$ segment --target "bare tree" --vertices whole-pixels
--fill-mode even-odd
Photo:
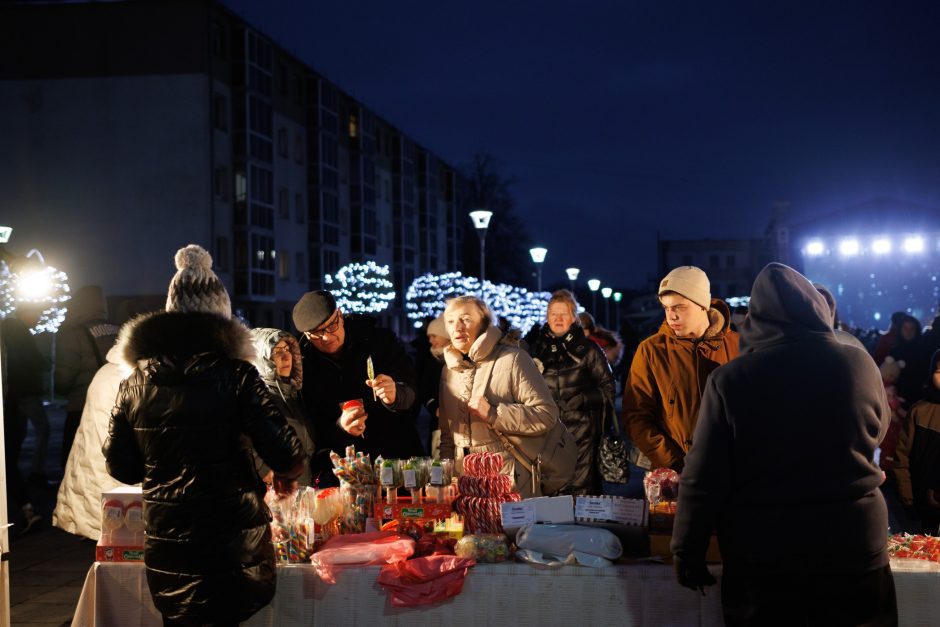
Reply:
[[[517,180],[513,177],[507,177],[501,172],[502,164],[491,154],[483,152],[474,155],[472,162],[461,168],[466,186],[462,195],[465,215],[475,209],[486,209],[493,212],[486,236],[486,279],[495,282],[501,282],[524,287],[532,285],[531,272],[532,266],[528,255],[531,239],[527,226],[515,212],[515,200],[510,189]],[[480,265],[480,248],[477,234],[468,217],[464,230],[463,257],[464,274],[478,276]]]

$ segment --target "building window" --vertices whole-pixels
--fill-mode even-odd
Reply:
[[[287,67],[284,63],[278,63],[276,78],[279,92],[281,96],[286,98],[288,95],[288,83],[287,76],[288,72]]]
[[[304,83],[302,75],[294,73],[293,78],[294,87],[293,92],[294,103],[299,106],[304,106]]]
[[[284,158],[288,158],[287,129],[281,126],[278,131],[278,155]]]
[[[726,267],[731,268],[735,267],[736,263],[736,259],[735,255],[727,255],[726,258]]]
[[[303,135],[299,132],[295,134],[294,143],[294,161],[298,164],[304,164],[304,144]]]
[[[237,171],[235,175],[235,201],[244,203],[247,199],[247,180],[244,171]]]
[[[713,269],[719,268],[719,255],[714,254],[709,256],[709,267]]]
[[[210,28],[210,36],[212,52],[217,56],[224,58],[225,54],[223,27],[217,22],[213,22]]]
[[[290,262],[289,253],[283,250],[279,251],[277,260],[278,264],[278,278],[282,280],[288,280],[290,276]]]
[[[349,113],[348,128],[349,139],[354,139],[358,137],[359,128],[359,124],[358,117],[357,113],[353,111]]]
[[[229,193],[228,186],[229,188],[228,170],[224,167],[218,167],[214,169],[213,180],[213,188],[215,197],[222,200],[228,200]]]
[[[297,282],[302,283],[306,281],[306,262],[304,253],[298,252],[295,256],[295,275]]]
[[[306,214],[306,208],[304,200],[304,195],[301,193],[297,193],[295,196],[295,219],[297,223],[302,224],[305,222]]]
[[[227,270],[229,266],[229,245],[227,237],[216,237],[215,248],[213,256],[213,260],[216,270],[223,271]]]
[[[334,251],[325,250],[323,253],[323,270],[324,274],[335,274],[339,267],[339,253]]]
[[[285,187],[280,187],[278,195],[278,205],[279,217],[283,219],[289,219],[290,215],[289,198],[289,190]]]
[[[228,131],[228,109],[227,98],[223,95],[215,95],[213,99],[213,124],[215,129],[221,131]]]

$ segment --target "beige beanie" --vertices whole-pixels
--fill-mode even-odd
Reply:
[[[178,250],[175,256],[175,263],[178,270],[170,282],[165,309],[169,312],[193,312],[210,313],[231,319],[231,304],[229,296],[222,282],[211,269],[212,259],[208,252],[200,246],[192,244]]]
[[[668,292],[674,292],[683,296],[706,309],[709,309],[711,304],[710,283],[708,278],[704,271],[694,266],[681,266],[674,269],[663,278],[659,286],[658,295]]]
[[[443,315],[440,315],[432,321],[429,324],[427,328],[427,335],[434,335],[446,339],[450,338],[446,328]]]

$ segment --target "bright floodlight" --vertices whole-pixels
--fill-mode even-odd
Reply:
[[[859,254],[860,248],[859,240],[852,238],[848,238],[841,241],[839,245],[839,250],[842,255],[847,256],[854,256]]]
[[[622,299],[622,295],[623,296],[621,292],[614,292],[613,295],[614,300],[619,303]]]
[[[578,280],[577,279],[581,269],[574,267],[572,267],[565,270],[567,274],[569,280],[572,281]]]
[[[612,294],[613,292],[612,288],[609,287],[605,287],[601,289],[602,296],[605,298],[609,298]]]
[[[538,264],[544,262],[546,256],[548,252],[546,248],[542,247],[534,247],[529,250],[533,262]]]
[[[0,244],[8,242],[12,233],[12,227],[6,226],[0,226]]]
[[[469,213],[476,229],[487,229],[492,215],[492,211],[482,210],[476,210]]]
[[[872,251],[876,254],[882,255],[890,253],[892,249],[892,244],[890,239],[886,238],[877,238],[872,243]]]
[[[812,240],[806,244],[805,250],[806,254],[810,256],[819,256],[823,254],[825,249],[823,242],[820,240]]]
[[[601,281],[597,279],[589,279],[587,283],[589,288],[592,292],[596,292],[600,287]]]
[[[52,283],[48,273],[43,270],[29,270],[20,274],[18,282],[18,290],[20,298],[29,301],[36,301],[45,297],[52,291]]]
[[[902,246],[903,250],[908,253],[920,253],[924,251],[925,247],[925,243],[923,237],[919,236],[912,236],[905,239]]]

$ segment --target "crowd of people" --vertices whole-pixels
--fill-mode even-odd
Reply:
[[[889,331],[867,346],[841,329],[831,292],[782,264],[771,264],[757,277],[744,317],[711,294],[708,275],[693,266],[674,268],[659,283],[658,296],[666,317],[657,331],[641,341],[602,329],[566,289],[552,294],[543,322],[523,339],[474,294],[452,298],[409,349],[372,317],[342,311],[329,290],[308,291],[293,307],[294,329],[249,328],[232,313],[229,297],[202,247],[191,245],[179,250],[164,310],[136,317],[119,329],[108,321],[100,288],[80,289],[61,334],[54,387],[69,400],[61,483],[53,523],[70,532],[98,539],[100,492],[121,485],[142,484],[147,524],[145,560],[151,594],[167,625],[238,624],[271,600],[276,572],[264,496],[268,488],[284,494],[298,486],[335,486],[329,454],[351,445],[369,456],[400,459],[427,454],[460,462],[469,453],[496,452],[521,495],[613,493],[642,498],[642,485],[634,480],[626,491],[601,481],[599,446],[608,427],[617,422],[630,440],[626,477],[641,478],[646,471],[670,467],[682,476],[673,546],[678,582],[696,590],[715,582],[704,565],[708,537],[717,532],[724,560],[722,598],[727,624],[766,624],[767,616],[800,622],[815,605],[817,590],[838,590],[832,611],[850,612],[862,622],[896,615],[893,586],[884,546],[888,529],[937,533],[940,515],[940,326],[922,333],[916,318],[896,313]],[[13,500],[23,509],[27,529],[38,521],[23,486],[17,455],[29,419],[41,429],[41,359],[26,331],[28,324],[12,316],[3,322],[6,355],[7,471]],[[544,489],[541,467],[523,454],[519,441],[545,447],[561,431],[571,434],[573,469],[561,488]],[[813,530],[824,519],[839,538],[824,557],[814,553],[793,530]],[[878,367],[889,360],[902,369],[888,384]],[[893,427],[897,442],[877,455]],[[769,534],[777,548],[754,551]],[[622,415],[615,409],[618,390],[622,391]]]

